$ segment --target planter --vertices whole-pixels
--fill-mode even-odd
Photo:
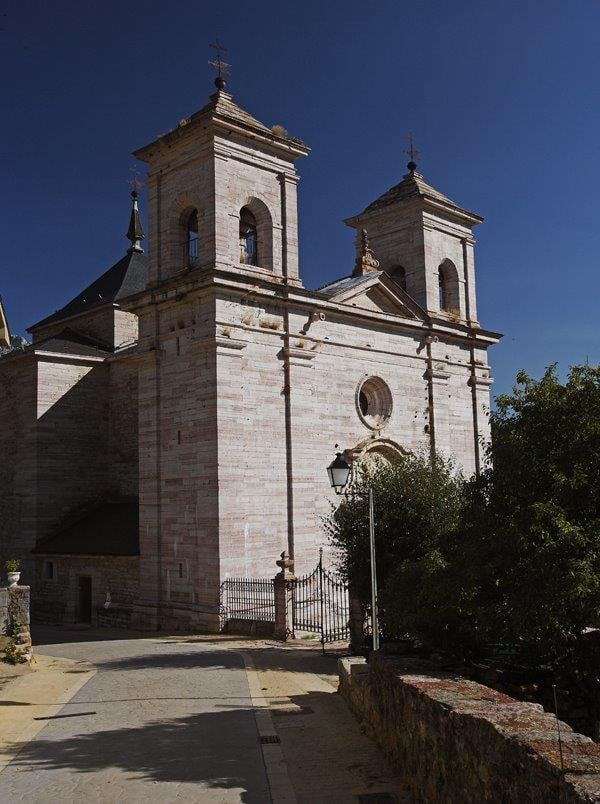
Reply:
[[[8,572],[7,576],[8,580],[8,584],[9,588],[17,586],[20,579],[21,571],[17,571],[15,572]]]

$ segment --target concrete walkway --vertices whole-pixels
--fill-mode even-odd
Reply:
[[[364,736],[336,693],[335,656],[323,657],[311,646],[288,646],[215,637],[160,636],[122,639],[123,635],[100,632],[80,634],[59,630],[38,637],[37,653],[93,664],[98,669],[69,701],[66,694],[37,734],[0,773],[0,802],[127,802],[156,801],[336,804],[367,802],[409,801],[399,780],[389,771],[372,742]],[[0,692],[0,700],[10,698],[10,685]],[[38,706],[52,704],[52,700],[32,700]]]

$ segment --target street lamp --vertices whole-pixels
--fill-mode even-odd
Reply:
[[[374,506],[372,486],[369,484],[367,495],[369,506],[370,565],[371,571],[372,622],[373,651],[377,651],[379,647],[378,613],[377,606],[377,586],[375,540]],[[352,477],[352,467],[339,451],[333,462],[328,466],[327,470],[331,486],[337,495],[347,494],[346,489],[348,482]],[[351,491],[355,496],[366,496],[359,492]]]
[[[345,459],[340,452],[337,452],[334,460],[327,469],[331,486],[338,495],[342,494],[351,474],[351,466]]]

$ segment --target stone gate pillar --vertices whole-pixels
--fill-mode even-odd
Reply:
[[[31,659],[32,653],[32,645],[30,631],[30,586],[14,586],[0,589],[0,634],[9,636],[14,646],[14,650],[21,661],[27,661]]]
[[[279,640],[284,641],[295,637],[293,626],[293,591],[296,577],[291,569],[293,562],[287,551],[281,552],[281,557],[276,563],[281,569],[274,579],[275,624],[274,637]]]

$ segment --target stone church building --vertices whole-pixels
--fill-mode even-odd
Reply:
[[[358,461],[377,453],[390,461],[408,452],[438,451],[455,458],[468,474],[481,469],[481,439],[487,439],[490,377],[486,350],[501,337],[481,327],[477,317],[473,227],[483,221],[426,183],[413,161],[401,181],[344,223],[356,231],[357,251],[355,265],[339,266],[340,278],[312,291],[303,286],[298,265],[297,163],[310,149],[279,127],[268,128],[236,104],[221,78],[207,105],[134,154],[148,166],[148,253],[134,190],[127,253],[61,309],[29,328],[33,344],[4,349],[0,359],[0,558],[21,557],[37,621],[113,624],[141,628],[217,629],[220,582],[229,576],[273,576],[277,554],[288,549],[298,572],[312,569],[326,540],[320,521],[332,498],[326,471],[338,447]]]

